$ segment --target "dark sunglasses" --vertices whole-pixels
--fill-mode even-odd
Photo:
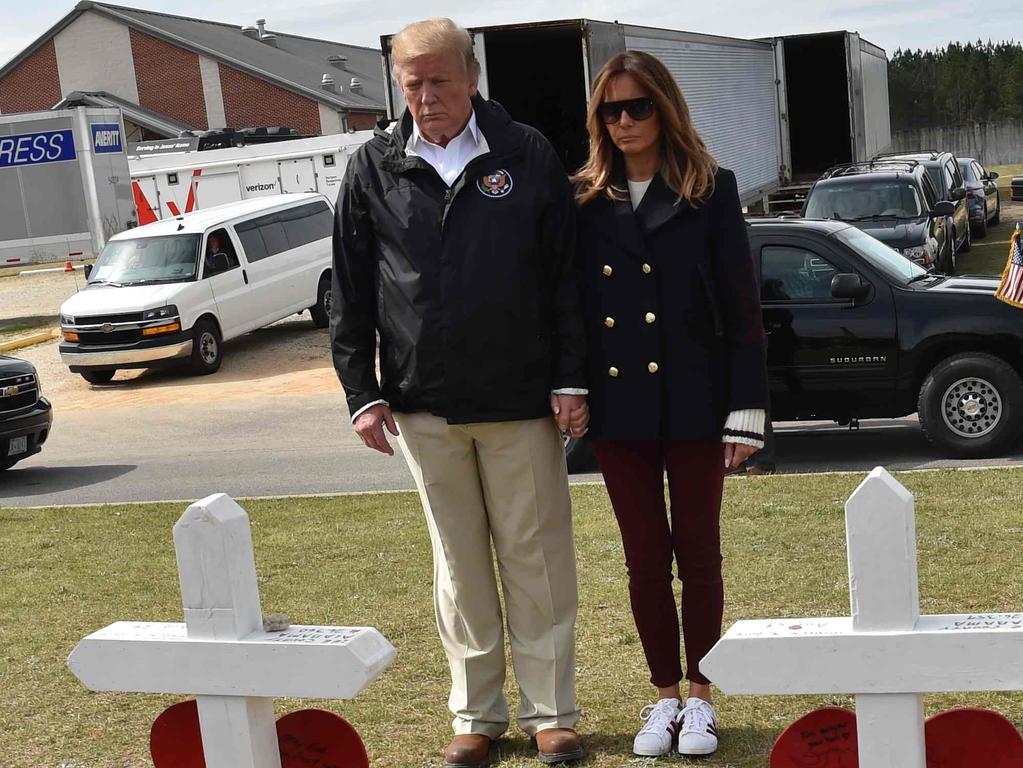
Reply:
[[[654,111],[654,104],[651,98],[644,97],[625,100],[603,102],[598,107],[598,113],[605,124],[614,124],[619,123],[623,109],[633,121],[642,121],[651,117]]]

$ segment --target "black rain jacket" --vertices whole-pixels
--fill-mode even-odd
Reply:
[[[407,110],[392,132],[381,129],[351,157],[339,192],[333,244],[331,331],[333,361],[353,413],[375,400],[384,399],[398,412],[426,411],[455,423],[519,420],[549,416],[551,389],[585,387],[585,338],[575,259],[575,205],[566,173],[551,146],[538,131],[513,121],[501,106],[478,97],[472,99],[478,125],[491,151],[472,160],[450,189],[427,161],[404,153],[413,122]],[[376,372],[377,332],[379,336],[380,380]]]

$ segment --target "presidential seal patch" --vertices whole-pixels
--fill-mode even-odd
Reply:
[[[477,180],[477,185],[478,189],[484,196],[494,198],[499,198],[507,196],[511,192],[513,185],[513,181],[509,172],[503,169],[501,169],[485,174]]]

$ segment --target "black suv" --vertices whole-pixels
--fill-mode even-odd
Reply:
[[[0,355],[0,471],[8,469],[18,462],[40,451],[48,436],[52,425],[52,406],[41,394],[41,387],[36,369],[28,362],[11,357]]]
[[[828,170],[810,189],[801,213],[805,218],[841,220],[851,223],[926,269],[952,274],[955,267],[955,253],[952,237],[951,217],[955,210],[952,203],[940,201],[930,177],[923,165],[915,161],[882,160],[836,166]]]
[[[966,185],[956,156],[950,152],[931,150],[923,150],[911,152],[887,153],[875,156],[874,160],[885,159],[905,159],[919,161],[926,169],[938,194],[938,199],[952,202],[956,206],[952,218],[953,233],[956,252],[969,252],[972,246],[972,239]]]
[[[764,218],[750,220],[749,233],[753,261],[760,277],[763,318],[768,340],[768,369],[773,420],[833,420],[842,425],[861,418],[896,418],[918,413],[925,436],[945,455],[970,458],[1004,454],[1019,438],[1023,429],[1023,321],[1021,311],[993,298],[1000,278],[992,276],[949,277],[931,274],[857,228],[843,222]],[[586,466],[588,445],[569,444],[569,467],[574,470]]]

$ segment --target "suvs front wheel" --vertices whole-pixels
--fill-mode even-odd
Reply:
[[[1023,384],[1018,373],[1004,360],[986,353],[963,353],[946,358],[935,366],[925,380],[919,394],[918,411],[924,433],[929,441],[944,452],[959,458],[976,458],[1002,454],[1018,439],[1023,428]]]
[[[198,375],[207,375],[216,372],[220,367],[222,360],[222,339],[218,328],[214,322],[206,317],[196,323],[193,330],[193,344],[190,365],[192,372]]]
[[[88,370],[79,372],[84,380],[91,384],[101,384],[110,382],[114,376],[116,372],[115,370]]]

